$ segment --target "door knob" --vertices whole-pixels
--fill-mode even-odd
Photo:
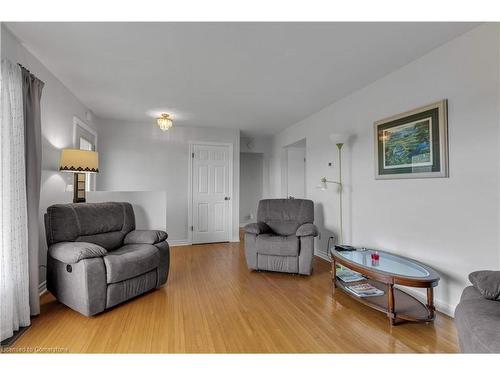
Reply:
[[[226,197],[223,199],[227,201],[231,199],[230,197]]]

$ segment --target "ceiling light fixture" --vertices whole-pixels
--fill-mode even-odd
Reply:
[[[166,131],[173,127],[173,124],[172,119],[171,119],[169,114],[163,113],[160,117],[156,119],[158,127],[163,131]]]

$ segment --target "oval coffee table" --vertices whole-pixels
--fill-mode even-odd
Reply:
[[[402,320],[418,322],[426,322],[433,321],[435,317],[435,309],[433,299],[433,288],[438,285],[440,278],[437,272],[428,266],[409,258],[382,251],[377,251],[379,255],[378,263],[371,260],[371,256],[375,250],[339,251],[331,247],[330,252],[332,259],[332,274],[333,288],[340,288],[356,300],[377,310],[386,313],[392,326]],[[385,293],[381,296],[358,297],[347,289],[347,285],[368,282]],[[337,263],[361,274],[368,280],[350,283],[346,283],[339,279],[336,274]],[[394,287],[398,285],[427,289],[427,303],[425,304],[407,293]]]

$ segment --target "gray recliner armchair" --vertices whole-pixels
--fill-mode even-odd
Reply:
[[[86,316],[92,316],[150,290],[157,288],[166,283],[169,270],[169,246],[166,241],[167,233],[163,231],[147,230],[135,230],[135,217],[131,204],[127,203],[100,203],[59,204],[48,207],[45,217],[46,237],[48,246],[47,259],[47,289],[62,303]]]
[[[294,199],[266,199],[259,202],[257,217],[257,223],[252,223],[245,226],[245,252],[247,264],[250,269],[295,273],[307,275],[312,274],[312,263],[314,251],[314,238],[317,234],[317,230],[314,224],[314,206],[312,200]]]

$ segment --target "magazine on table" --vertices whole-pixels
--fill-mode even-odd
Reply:
[[[346,283],[360,281],[365,280],[365,279],[360,273],[349,270],[349,269],[344,268],[336,272],[336,276],[341,280]]]
[[[366,297],[379,296],[384,295],[384,291],[381,290],[375,287],[368,283],[361,283],[363,284],[359,284],[347,286],[347,289],[359,297]]]

